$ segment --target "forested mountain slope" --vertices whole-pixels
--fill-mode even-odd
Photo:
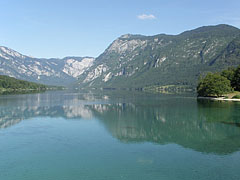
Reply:
[[[94,65],[79,76],[77,87],[106,87],[117,88],[121,87],[126,88],[139,88],[152,85],[187,85],[195,87],[200,74],[204,74],[210,71],[219,71],[230,66],[235,66],[240,64],[240,29],[227,25],[218,25],[216,26],[207,26],[184,32],[178,35],[169,35],[161,34],[153,36],[132,35],[130,34],[124,35],[114,41],[95,61]]]

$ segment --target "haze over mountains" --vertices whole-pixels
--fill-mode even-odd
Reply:
[[[99,87],[124,88],[128,87],[135,88],[139,88],[152,85],[183,85],[196,86],[199,75],[211,71],[219,71],[231,66],[236,66],[240,64],[240,29],[227,25],[218,25],[216,26],[207,26],[184,32],[178,35],[169,35],[161,34],[153,36],[147,36],[126,34],[115,40],[100,56],[95,59],[90,57],[68,57],[61,59],[41,59],[25,56],[15,51],[5,47],[0,47],[0,74],[12,76],[21,79],[48,84],[57,85],[64,85],[76,82],[74,87]]]
[[[90,57],[66,57],[62,59],[55,58],[49,59],[40,58],[35,58],[23,55],[11,49],[6,47],[0,46],[0,74],[9,76],[29,81],[51,85],[67,85],[72,83],[78,79],[76,78],[93,64],[94,58]]]

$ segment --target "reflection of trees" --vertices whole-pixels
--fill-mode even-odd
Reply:
[[[142,142],[151,142],[161,144],[175,143],[185,147],[193,149],[197,151],[208,153],[225,154],[234,152],[240,149],[240,127],[234,126],[239,124],[240,114],[238,112],[240,105],[235,103],[222,103],[202,101],[197,102],[195,99],[173,98],[169,98],[151,99],[151,97],[145,98],[140,98],[134,97],[131,103],[120,103],[116,102],[112,103],[105,101],[94,102],[95,98],[94,94],[88,95],[84,94],[68,95],[46,93],[48,94],[25,95],[1,98],[0,105],[0,128],[5,128],[13,125],[25,119],[29,119],[35,117],[62,117],[66,119],[80,118],[87,119],[97,118],[101,121],[109,132],[116,138],[125,143]],[[113,99],[110,97],[102,96],[98,96],[97,99]],[[121,98],[118,102],[124,102]]]
[[[130,104],[101,105],[106,111],[103,112],[95,111],[93,106],[94,115],[98,117],[103,123],[111,134],[118,139],[124,142],[152,142],[162,144],[175,143],[188,148],[207,153],[212,153],[223,154],[235,152],[240,149],[240,128],[233,126],[229,126],[222,123],[214,122],[209,123],[205,121],[207,114],[202,114],[201,106],[200,108],[196,101],[191,100],[187,103],[181,105],[180,101],[173,106],[166,106],[165,104],[157,106],[148,106],[148,107]],[[226,113],[228,114],[228,109]]]
[[[239,126],[240,124],[240,116],[239,112],[240,108],[240,104],[237,102],[223,102],[203,100],[198,100],[198,103],[199,113],[204,120],[208,122],[220,122],[226,124]]]

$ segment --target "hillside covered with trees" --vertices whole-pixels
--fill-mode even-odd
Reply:
[[[45,90],[49,87],[48,86],[41,84],[39,84],[22,80],[19,80],[8,76],[2,75],[0,75],[0,95],[1,93],[12,92],[16,92],[33,91],[40,91]]]
[[[92,66],[78,77],[78,81],[75,87],[106,88],[142,88],[155,86],[162,87],[179,86],[196,87],[200,75],[210,72],[217,72],[228,68],[229,67],[237,67],[240,63],[240,29],[227,25],[219,25],[215,26],[205,26],[176,35],[171,35],[161,34],[153,36],[147,36],[126,34],[115,40],[96,60]]]

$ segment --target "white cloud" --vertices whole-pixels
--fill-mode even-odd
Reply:
[[[156,17],[152,14],[146,15],[148,14],[144,14],[136,16],[139,18],[137,19],[144,20],[149,20],[156,19]]]

